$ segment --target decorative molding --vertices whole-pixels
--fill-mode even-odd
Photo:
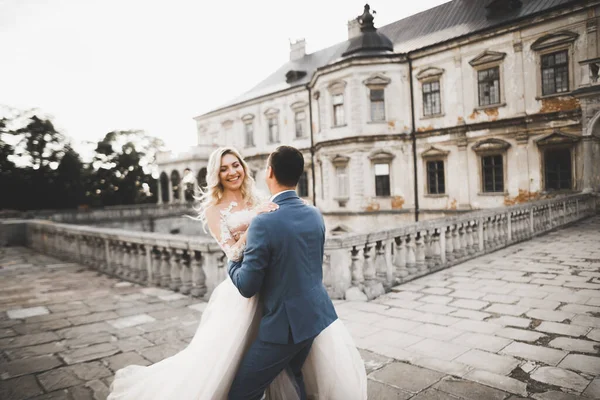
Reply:
[[[505,152],[511,146],[510,143],[500,139],[491,138],[487,139],[477,142],[472,148],[472,150],[478,153],[489,152]]]
[[[376,150],[369,155],[369,159],[374,163],[380,162],[383,163],[388,163],[392,161],[395,157],[395,155],[394,154],[384,150]]]
[[[344,81],[334,81],[329,84],[327,88],[330,93],[335,95],[336,94],[343,94],[347,85],[348,84]]]
[[[522,52],[523,48],[523,43],[520,41],[518,42],[513,43],[513,48],[516,53]]]
[[[319,92],[318,90],[314,92],[313,97],[316,101],[317,100],[320,98],[320,90]]]
[[[516,134],[515,138],[517,142],[517,144],[521,145],[525,145],[527,144],[529,140],[529,136],[527,132],[525,131],[524,131]]]
[[[420,71],[416,76],[416,78],[420,81],[421,81],[434,78],[438,78],[439,79],[444,72],[444,69],[439,68],[435,67],[429,67]]]
[[[263,113],[268,117],[273,117],[278,115],[279,113],[279,109],[273,108],[269,108]]]
[[[246,114],[241,117],[241,120],[246,123],[251,122],[254,120],[255,116],[252,114]]]
[[[308,103],[304,101],[298,101],[296,102],[295,102],[290,105],[291,109],[297,112],[297,111],[301,111],[307,107],[308,105]]]
[[[208,131],[208,127],[206,125],[202,124],[198,124],[197,129],[199,133],[206,133]]]
[[[229,129],[233,126],[234,122],[232,119],[226,119],[228,120],[224,120],[221,124],[224,129]]]
[[[556,46],[573,43],[579,36],[578,34],[573,32],[567,31],[561,31],[553,33],[547,34],[539,38],[531,45],[531,49],[537,51]]]
[[[473,67],[475,67],[491,63],[500,63],[506,57],[506,53],[486,50],[470,61],[469,60],[469,64]]]
[[[386,76],[382,74],[376,74],[372,76],[363,81],[363,84],[369,87],[384,87],[390,84],[391,80],[391,79]]]
[[[427,150],[420,154],[422,158],[446,158],[449,153],[449,151],[442,150],[437,148],[433,146],[432,146]]]
[[[559,130],[556,130],[551,133],[535,139],[535,143],[540,147],[547,146],[556,145],[573,144],[581,140],[581,136],[567,133],[563,132]]]
[[[332,164],[337,167],[343,167],[347,166],[350,160],[350,157],[345,156],[341,155],[338,154],[331,159]]]

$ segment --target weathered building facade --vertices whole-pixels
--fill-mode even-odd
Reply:
[[[306,172],[297,191],[314,201],[326,217],[328,228],[334,231],[361,231],[393,226],[403,221],[413,221],[417,211],[421,219],[460,211],[496,207],[553,194],[600,190],[600,87],[597,74],[600,63],[600,34],[597,28],[600,15],[600,1],[534,0],[489,1],[456,0],[377,29],[368,5],[361,16],[348,23],[348,40],[312,54],[305,54],[304,40],[291,44],[290,61],[249,92],[215,111],[196,117],[199,148],[206,149],[219,145],[236,145],[248,161],[258,182],[262,183],[267,155],[282,143],[302,149],[306,160]],[[165,178],[171,178],[179,160],[167,157],[172,164],[158,162]],[[171,180],[163,180],[163,191],[173,192]]]

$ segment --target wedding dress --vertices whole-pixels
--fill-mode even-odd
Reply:
[[[187,400],[218,400],[225,399],[245,352],[256,336],[261,316],[261,310],[258,295],[249,299],[242,297],[228,276],[212,293],[197,330],[190,344],[178,353],[150,366],[131,365],[117,371],[107,400],[164,400],[168,399]],[[367,400],[367,380],[364,364],[352,339],[342,322],[338,319],[318,335],[314,341],[307,359],[303,367],[303,374],[308,398],[323,400]],[[243,249],[233,249],[222,244],[234,232],[246,229],[255,213],[250,210],[230,212],[237,204],[233,203],[221,213],[221,244],[229,259],[239,258]],[[267,389],[266,396],[268,400],[298,400],[294,381],[284,370]]]

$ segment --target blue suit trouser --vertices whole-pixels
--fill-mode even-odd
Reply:
[[[302,374],[302,367],[310,351],[314,338],[295,344],[280,344],[265,342],[257,338],[245,355],[237,372],[228,396],[228,400],[259,400],[271,382],[285,369],[295,378],[300,399],[306,400],[306,391]]]

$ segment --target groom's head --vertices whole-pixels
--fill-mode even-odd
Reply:
[[[278,193],[283,190],[294,189],[297,185],[304,170],[304,158],[301,152],[295,148],[290,146],[279,146],[269,157],[267,165],[266,182],[269,189],[272,194]]]

